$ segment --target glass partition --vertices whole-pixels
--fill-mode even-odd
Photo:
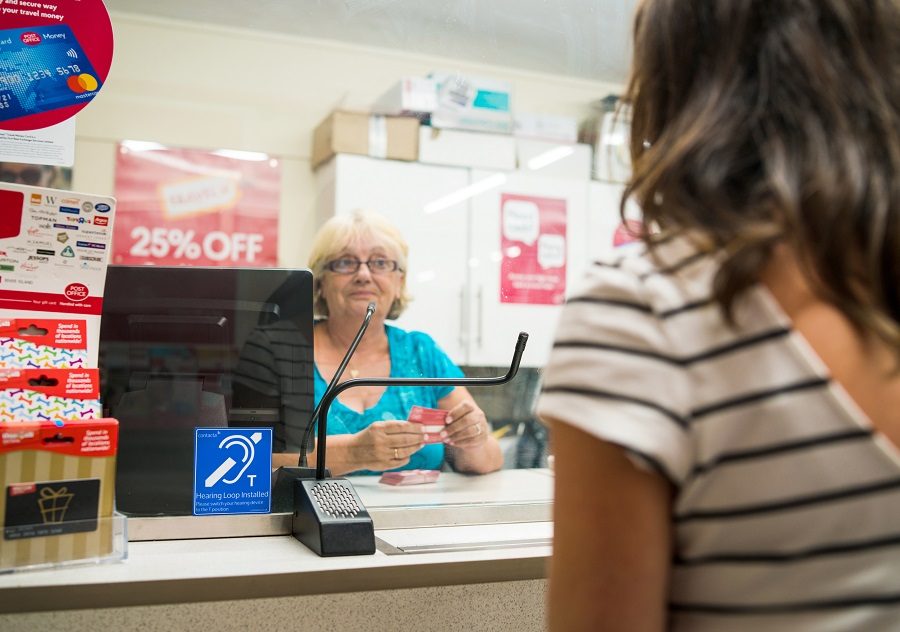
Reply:
[[[305,269],[315,231],[327,218],[363,207],[383,214],[399,226],[410,246],[408,281],[414,300],[396,325],[429,333],[468,377],[504,374],[519,330],[532,335],[518,378],[501,388],[471,389],[500,443],[506,469],[547,468],[547,434],[533,412],[560,305],[591,260],[614,246],[619,225],[618,201],[628,169],[612,162],[625,141],[621,129],[603,122],[624,87],[630,53],[630,23],[636,0],[542,2],[538,0],[421,2],[417,0],[347,0],[340,2],[266,0],[250,3],[223,3],[217,0],[106,0],[116,36],[115,60],[102,94],[78,116],[74,189],[113,192],[116,151],[123,140],[211,151],[255,152],[277,159],[281,169],[278,268]],[[234,312],[240,332],[225,329],[207,315],[141,315],[141,306],[136,306],[128,327],[151,338],[174,328],[194,340],[227,337],[227,358],[204,352],[210,362],[236,363],[252,315]],[[158,401],[196,400],[198,384],[155,380],[153,397]],[[194,358],[148,351],[147,363],[177,373]],[[107,360],[115,357],[119,324],[103,321]],[[159,511],[133,510],[135,515],[184,514],[183,500]],[[382,115],[407,115],[412,132],[378,118]],[[334,111],[363,114],[361,133],[352,119],[336,120]],[[139,448],[123,427],[123,458]],[[225,409],[265,409],[270,402],[254,400]],[[263,307],[269,280],[251,283]],[[476,102],[493,116],[467,118]],[[107,405],[118,397],[117,384],[107,382]],[[424,93],[441,105],[421,104]],[[418,80],[435,92],[417,92]]]

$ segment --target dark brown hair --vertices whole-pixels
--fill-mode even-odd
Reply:
[[[881,337],[900,355],[900,79],[900,4],[895,0],[643,0],[635,20],[633,67],[625,101],[631,107],[633,176],[625,192],[642,206],[646,224],[659,226],[663,234],[680,231],[701,232],[724,254],[714,285],[714,295],[730,318],[733,300],[756,281],[775,243],[785,242],[795,250],[820,296],[840,309],[861,331]],[[643,236],[652,249],[655,238]]]

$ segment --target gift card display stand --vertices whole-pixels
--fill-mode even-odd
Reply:
[[[0,567],[0,573],[9,573],[92,564],[118,562],[127,559],[127,519],[124,515],[116,513],[110,517],[83,520],[65,521],[66,534],[56,535],[41,535],[3,540],[3,547],[15,548],[17,554],[10,559],[11,566],[6,566],[6,555],[4,555],[4,565]],[[53,501],[59,503],[48,508],[48,522],[28,526],[37,531],[59,531],[59,525],[52,520],[63,521],[65,513],[64,504],[67,500],[63,498]],[[62,538],[76,533],[81,542],[73,546],[60,542]],[[67,559],[48,559],[48,556],[59,555],[66,548],[70,548],[72,557]]]
[[[114,511],[115,470],[118,423],[114,418],[47,421],[22,421],[0,423],[0,471],[4,472],[0,497],[0,539],[0,572],[91,562],[124,560],[127,548],[126,518]]]

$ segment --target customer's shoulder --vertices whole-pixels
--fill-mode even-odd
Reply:
[[[592,261],[582,282],[575,286],[568,303],[591,303],[622,306],[653,314],[665,314],[686,306],[711,299],[712,285],[718,266],[716,254],[693,240],[683,237],[673,237],[650,247],[642,243],[630,244]]]

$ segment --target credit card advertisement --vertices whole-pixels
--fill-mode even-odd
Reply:
[[[55,0],[48,2],[33,0],[0,0],[0,129],[11,130],[43,129],[69,119],[93,100],[103,86],[111,64],[113,43],[111,26],[107,12],[101,0]]]

